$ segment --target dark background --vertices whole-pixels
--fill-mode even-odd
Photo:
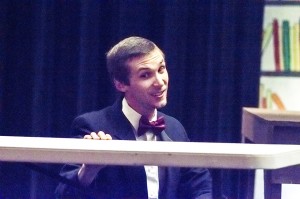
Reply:
[[[0,5],[0,135],[9,136],[70,137],[70,124],[75,116],[88,111],[100,109],[112,103],[115,98],[114,89],[110,84],[105,65],[105,54],[111,46],[123,38],[134,35],[145,37],[155,42],[165,52],[170,79],[169,101],[167,106],[163,111],[179,119],[186,128],[192,141],[215,142],[240,142],[241,116],[243,106],[258,106],[258,97],[263,6],[263,0],[221,0],[165,1],[161,0],[143,1],[95,1],[40,0],[33,1],[1,0]],[[0,198],[10,199],[21,198],[41,199],[54,198],[53,194],[57,181],[31,169],[20,163],[11,163],[1,162],[0,167]],[[242,198],[238,179],[243,179],[242,173],[238,170],[212,169],[215,197],[219,198],[223,194],[230,198]],[[57,172],[61,165],[53,164],[40,164],[45,168]]]

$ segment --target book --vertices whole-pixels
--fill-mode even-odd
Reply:
[[[292,69],[294,69],[291,71],[298,71],[299,73],[300,69],[300,41],[299,28],[299,24],[297,23],[293,25],[293,44],[292,42],[293,50],[293,65]]]
[[[294,34],[294,30],[293,26],[290,26],[290,70],[291,72],[295,70],[295,45],[294,40],[295,42]]]
[[[295,68],[295,72],[300,72],[300,20],[299,22],[295,24],[294,31],[295,31],[294,35],[295,41],[295,57],[296,61],[295,59],[296,64]]]
[[[262,47],[261,52],[262,56],[265,50],[269,45],[271,40],[273,31],[272,25],[270,22],[265,29],[263,31],[263,36]]]
[[[277,94],[273,92],[271,95],[272,100],[279,110],[286,110],[285,106],[281,99]]]
[[[275,69],[275,71],[279,72],[281,67],[280,66],[280,57],[279,40],[279,24],[277,19],[275,18],[273,21],[272,25],[273,29],[273,37],[274,53]]]
[[[283,53],[282,42],[283,44],[282,39],[282,31],[283,33],[282,28],[282,27],[279,23],[279,32],[278,30],[279,36],[279,48],[278,46],[280,53],[279,51],[280,63],[280,71],[284,71],[284,60]]]
[[[289,72],[290,70],[290,65],[291,61],[290,56],[290,28],[289,21],[287,20],[283,20],[282,25],[282,48],[283,52],[284,66],[284,71]]]

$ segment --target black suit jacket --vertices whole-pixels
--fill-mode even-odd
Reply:
[[[148,197],[147,191],[146,174],[143,166],[108,166],[102,169],[90,186],[86,188],[80,187],[77,176],[80,165],[65,165],[61,172],[61,176],[68,178],[74,185],[79,187],[79,189],[64,183],[60,183],[56,190],[57,198],[103,198],[116,199],[120,198],[141,199]],[[208,169],[197,168],[161,167],[159,167],[159,198],[164,199],[189,198],[212,199],[212,184],[210,175]],[[83,114],[75,119],[72,126],[75,134],[82,136],[91,132],[103,131],[110,134],[113,139],[124,140],[136,140],[131,124],[122,112],[121,98],[111,106],[101,110]],[[160,140],[165,141],[189,141],[184,128],[178,120],[162,113],[158,111],[158,116],[164,116],[166,125],[166,129],[161,134]],[[90,196],[83,196],[87,194]]]

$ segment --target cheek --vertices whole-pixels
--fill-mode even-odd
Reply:
[[[169,80],[169,77],[167,73],[166,76],[164,79],[166,84],[168,84]]]

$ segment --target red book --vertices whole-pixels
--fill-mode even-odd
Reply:
[[[274,53],[275,67],[275,71],[279,72],[280,70],[281,72],[280,65],[280,56],[279,39],[279,26],[278,21],[279,20],[275,19],[273,21],[273,33],[274,49]]]

